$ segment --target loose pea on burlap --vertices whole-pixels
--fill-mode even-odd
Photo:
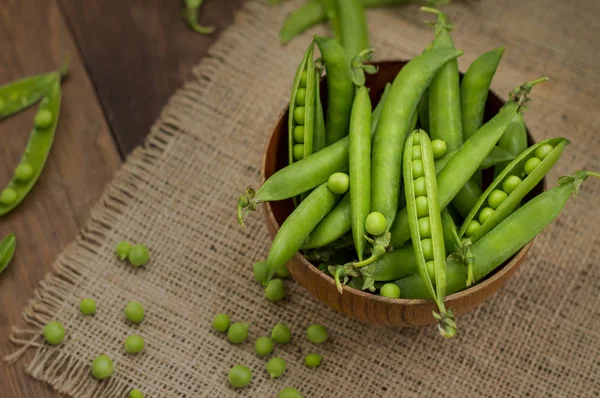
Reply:
[[[302,2],[294,0],[274,8],[259,0],[249,1],[194,73],[192,79],[171,98],[142,147],[135,150],[93,210],[88,225],[56,261],[54,272],[46,278],[23,314],[35,330],[53,318],[64,323],[69,337],[60,347],[39,346],[26,371],[72,397],[123,397],[131,387],[141,388],[149,397],[274,397],[283,386],[295,386],[307,397],[588,397],[600,395],[600,181],[588,180],[558,219],[540,235],[522,268],[497,295],[473,312],[460,318],[457,338],[445,341],[433,327],[400,330],[371,326],[347,318],[322,305],[293,282],[288,282],[288,299],[278,304],[267,302],[251,276],[251,262],[265,258],[270,242],[260,212],[247,219],[248,230],[239,229],[235,215],[235,200],[249,183],[258,186],[260,161],[265,140],[288,99],[295,69],[313,33],[326,33],[321,26],[283,47],[278,44],[278,30],[285,14]],[[507,51],[491,88],[503,95],[519,83],[549,75],[551,82],[536,88],[526,120],[536,140],[566,135],[572,142],[548,179],[552,187],[559,176],[580,169],[600,169],[600,141],[598,48],[594,20],[600,9],[597,3],[538,0],[456,2],[448,7],[457,46],[466,52],[458,61],[462,71],[481,53],[504,44]],[[368,11],[371,41],[379,59],[407,59],[419,54],[432,38],[431,28],[423,24],[416,5],[403,8]],[[252,342],[236,347],[210,328],[211,318],[218,312],[228,312],[234,320],[249,322],[251,339],[267,334],[274,323],[285,322],[293,329],[293,344],[275,349],[289,364],[283,378],[270,381],[264,369],[265,360],[254,356]],[[112,250],[122,239],[149,244],[152,261],[138,270],[118,261]],[[239,362],[250,366],[255,376],[250,388],[235,392],[227,385],[227,370]],[[114,358],[116,371],[112,379],[99,383],[90,376],[90,361],[101,352]],[[304,330],[313,321],[328,326],[332,339],[318,348],[305,341]],[[128,300],[138,300],[147,307],[146,321],[134,327],[124,320],[123,308]],[[146,339],[146,350],[136,357],[125,354],[122,344],[125,336],[135,331]],[[96,316],[83,318],[77,310],[80,298],[95,297],[99,308]],[[312,350],[326,358],[318,369],[306,369],[301,358]],[[16,331],[12,339],[42,342],[40,335]]]

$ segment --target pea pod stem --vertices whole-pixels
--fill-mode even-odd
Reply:
[[[214,32],[214,26],[204,26],[200,25],[198,21],[199,19],[200,9],[204,1],[205,0],[185,0],[186,7],[183,14],[186,21],[189,27],[196,32],[205,35],[210,34]]]
[[[4,238],[0,242],[0,274],[6,269],[13,257],[16,249],[16,237],[14,233],[10,233]]]

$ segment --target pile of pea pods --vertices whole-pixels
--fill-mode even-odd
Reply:
[[[296,207],[281,226],[274,239],[262,272],[264,285],[268,286],[298,251],[323,272],[334,278],[341,295],[345,285],[393,299],[433,299],[439,310],[434,314],[441,336],[452,337],[456,332],[456,323],[451,309],[445,308],[444,299],[446,295],[465,289],[484,278],[509,259],[555,219],[571,196],[588,176],[600,177],[597,173],[581,171],[559,180],[559,185],[525,202],[526,197],[557,162],[569,141],[561,136],[528,146],[527,132],[522,116],[533,87],[548,80],[543,78],[518,85],[509,95],[507,102],[496,115],[484,124],[484,110],[492,80],[504,52],[502,47],[483,54],[472,63],[461,81],[456,58],[463,54],[455,48],[451,35],[452,26],[443,11],[423,6],[421,10],[436,15],[434,40],[423,52],[404,66],[373,108],[363,74],[377,72],[367,62],[370,53],[364,28],[353,30],[357,36],[345,40],[315,36],[302,59],[293,82],[288,121],[289,165],[274,174],[256,191],[249,187],[238,201],[238,222],[244,226],[244,212],[255,210],[261,202],[294,199]],[[328,92],[326,113],[321,103],[319,84],[324,68]],[[489,186],[482,185],[483,169],[492,170],[495,177]],[[344,19],[341,12],[337,24],[342,26],[359,18]],[[321,57],[314,61],[315,44]]]

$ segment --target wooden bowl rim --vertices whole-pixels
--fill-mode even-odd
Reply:
[[[510,273],[514,267],[518,267],[535,241],[535,238],[513,255],[508,263],[504,263],[498,268],[494,270],[492,275],[487,277],[482,281],[464,290],[449,295],[445,297],[444,302],[458,301],[474,294],[481,290],[485,290],[489,286],[499,282],[505,274]],[[388,298],[378,295],[353,288],[343,284],[343,292],[370,300],[383,303],[404,305],[405,306],[416,306],[431,303],[431,299],[422,299]],[[266,172],[268,148],[276,133],[278,133],[277,128],[281,120],[288,111],[289,105],[286,105],[277,118],[266,142],[263,152],[261,162],[261,186],[266,180]],[[327,283],[335,287],[335,281],[304,258],[301,254],[297,252],[294,257],[297,260],[310,272],[316,275]],[[280,226],[273,213],[270,202],[264,203],[266,213],[276,230],[279,230]],[[383,60],[374,62],[372,64],[407,62],[403,60]],[[542,181],[543,185],[543,192],[547,189],[545,176]],[[502,98],[495,93],[497,97]]]

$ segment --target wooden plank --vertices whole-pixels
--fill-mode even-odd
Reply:
[[[12,231],[17,234],[18,246],[14,260],[0,278],[0,356],[4,356],[16,348],[7,339],[13,324],[23,326],[20,314],[39,282],[50,269],[55,258],[74,237],[88,217],[90,208],[99,199],[104,187],[120,164],[120,158],[96,95],[60,8],[55,0],[41,2],[36,0],[3,1],[0,14],[0,84],[22,77],[54,69],[61,65],[66,55],[71,55],[70,76],[63,84],[63,105],[55,141],[45,169],[39,182],[20,207],[6,217],[0,218],[0,237]],[[0,123],[0,185],[4,185],[10,178],[24,148],[35,112],[34,108]],[[4,397],[59,397],[57,393],[44,383],[36,382],[26,374],[22,362],[12,366],[0,365],[0,394]]]
[[[190,77],[192,67],[199,62],[226,26],[232,22],[235,10],[239,8],[244,0],[231,0],[223,1],[209,0],[205,2],[200,19],[204,25],[214,25],[217,31],[209,36],[200,35],[187,28],[181,18],[183,1],[145,0],[114,0],[78,1],[60,0],[65,14],[73,31],[110,125],[122,154],[126,154],[142,141],[172,93]]]

